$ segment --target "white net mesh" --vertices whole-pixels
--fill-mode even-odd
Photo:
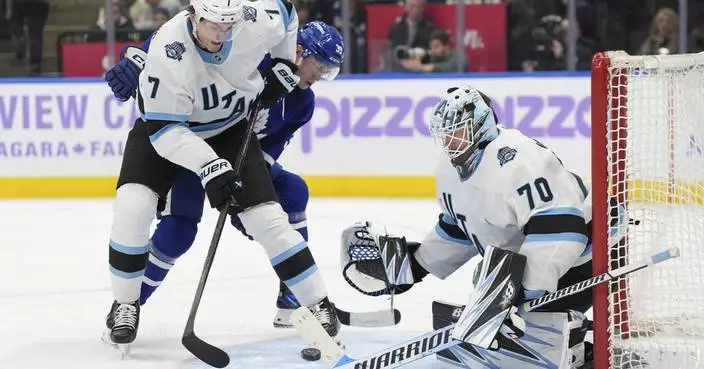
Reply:
[[[644,259],[656,252],[672,246],[680,247],[681,257],[632,274],[609,286],[609,326],[611,367],[624,369],[647,368],[704,368],[704,251],[704,55],[645,56],[633,57],[621,52],[607,53],[611,63],[608,73],[606,156],[611,196],[627,209],[626,214],[640,223],[629,222],[624,238],[610,236],[610,269]],[[609,203],[609,223],[620,215],[613,203]]]

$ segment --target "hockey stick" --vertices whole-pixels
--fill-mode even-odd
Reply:
[[[230,360],[228,354],[222,350],[204,341],[195,334],[194,329],[195,319],[209,273],[212,266],[222,232],[228,214],[229,206],[229,202],[220,213],[205,261],[203,269],[182,338],[182,343],[186,349],[199,359],[209,365],[218,368],[223,368],[227,366]]]
[[[398,324],[401,319],[401,315],[400,311],[396,309],[390,310],[384,310],[365,312],[349,312],[335,307],[340,323],[347,326],[364,327],[379,327],[392,326]]]
[[[197,336],[194,331],[195,318],[197,313],[208,276],[213,263],[230,206],[230,200],[220,212],[205,261],[203,269],[182,338],[182,343],[186,349],[199,359],[209,365],[218,368],[223,368],[227,366],[230,360],[228,354],[224,351],[204,341]],[[248,120],[244,138],[233,169],[236,176],[239,176],[250,141],[260,106],[260,100],[258,100]]]
[[[370,368],[380,369],[385,368],[391,369],[399,367],[454,346],[461,344],[463,341],[451,339],[455,323],[427,333],[360,359],[353,359],[330,337],[307,309],[298,309],[291,316],[292,322],[301,335],[312,345],[321,350],[321,357],[329,367],[343,369]],[[565,297],[573,295],[600,284],[679,256],[679,249],[675,247],[654,254],[647,260],[634,263],[588,279],[533,300],[525,302],[519,306],[519,311],[529,312]]]

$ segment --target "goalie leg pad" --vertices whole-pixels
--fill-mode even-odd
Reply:
[[[526,256],[506,250],[490,246],[486,248],[479,272],[476,277],[478,282],[471,294],[467,307],[460,317],[453,333],[453,338],[480,347],[489,348],[514,307],[517,303],[521,294],[523,276],[526,265]]]
[[[505,336],[502,332],[496,337],[499,344],[499,350],[490,350],[464,343],[438,353],[436,358],[441,361],[450,363],[457,367],[474,369],[479,368],[526,369],[553,367],[574,369],[579,368],[584,364],[584,360],[573,360],[573,355],[584,352],[584,342],[580,340],[575,331],[582,332],[583,322],[577,318],[582,314],[574,315],[566,313],[540,313],[532,312],[524,314],[527,327],[524,337],[518,338]],[[464,306],[439,301],[435,301],[432,308],[433,316],[433,328],[438,329],[453,323],[463,314]],[[570,344],[572,340],[579,341],[575,346]],[[581,334],[581,340],[585,335]]]

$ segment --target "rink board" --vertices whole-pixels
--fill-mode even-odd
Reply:
[[[435,195],[435,181],[433,177],[426,176],[312,176],[304,176],[312,196],[327,197],[355,197],[359,196],[372,197],[430,197]],[[43,177],[39,178],[31,177],[5,177],[0,179],[0,198],[101,198],[114,196],[117,177]]]
[[[427,197],[434,195],[434,169],[440,154],[429,135],[427,120],[433,105],[449,86],[467,83],[480,88],[490,96],[501,122],[508,127],[516,128],[552,148],[568,168],[586,178],[590,177],[591,100],[589,75],[581,73],[493,74],[433,75],[368,75],[315,84],[316,111],[310,123],[298,131],[280,159],[285,168],[306,177],[313,196]],[[116,101],[103,81],[95,79],[0,79],[0,198],[65,197],[112,197],[127,134],[138,115],[132,100],[126,103]],[[698,134],[683,131],[681,150],[688,163],[675,169],[676,186],[698,186],[700,178],[692,178],[686,169],[702,160]],[[668,178],[666,167],[658,167],[643,180],[647,188],[657,189],[670,185],[659,178]],[[701,202],[702,196],[698,194],[690,201]],[[658,200],[659,192],[645,198]]]

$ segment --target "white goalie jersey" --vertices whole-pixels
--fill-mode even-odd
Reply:
[[[295,61],[298,21],[295,9],[287,0],[262,0],[246,3],[243,7],[242,19],[233,26],[231,39],[224,41],[219,52],[209,52],[198,46],[194,38],[194,29],[187,10],[179,13],[162,26],[151,40],[144,68],[139,77],[138,103],[143,121],[173,122],[152,135],[151,140],[158,153],[169,160],[194,171],[218,156],[201,140],[215,136],[246,118],[254,102],[264,87],[264,81],[257,67],[268,52],[274,57]]]
[[[440,158],[436,173],[438,200],[443,211],[435,228],[427,235],[415,255],[418,262],[428,271],[437,277],[444,279],[474,256],[483,253],[484,248],[489,245],[526,255],[527,261],[523,282],[527,298],[537,297],[547,291],[555,291],[560,277],[573,267],[591,261],[591,247],[588,240],[587,225],[591,218],[591,202],[588,189],[579,177],[566,169],[555,154],[538,142],[513,129],[499,128],[499,136],[487,145],[474,172],[468,174],[463,168],[455,168],[445,156]]]

